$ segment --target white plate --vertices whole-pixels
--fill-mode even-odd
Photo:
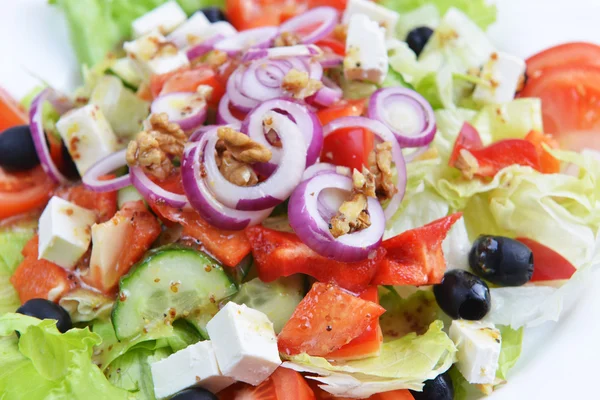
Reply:
[[[600,359],[600,293],[600,275],[596,270],[589,289],[582,293],[578,303],[559,323],[549,323],[526,332],[524,355],[510,375],[508,384],[490,397],[494,400],[535,399],[589,399],[600,398],[596,384],[600,371],[596,369]],[[67,28],[63,17],[57,10],[46,5],[47,0],[0,0],[0,84],[18,97],[24,95],[42,79],[58,89],[70,91],[78,82],[78,66],[68,43]],[[600,43],[600,31],[598,27],[598,17],[600,13],[600,0],[497,0],[499,11],[498,23],[491,28],[489,33],[499,48],[520,56],[526,57],[546,47],[567,41],[582,40]]]

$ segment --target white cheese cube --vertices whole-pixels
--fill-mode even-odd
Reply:
[[[67,269],[72,269],[87,250],[91,240],[91,227],[96,217],[94,212],[71,203],[55,196],[50,199],[39,220],[39,242],[38,253],[40,259],[45,259]]]
[[[176,45],[170,42],[162,35],[158,33],[150,33],[134,41],[126,42],[123,47],[129,57],[132,61],[140,75],[147,79],[152,75],[164,74],[189,65],[189,61],[185,53],[179,50]]]
[[[351,80],[357,80],[368,81],[379,84],[383,82],[388,72],[388,56],[383,28],[363,14],[355,14],[350,19],[347,36],[346,47],[346,54],[343,65],[345,77]]]
[[[213,317],[207,325],[207,330],[214,346],[219,366],[223,374],[240,381],[255,385],[259,384],[270,376],[281,363],[278,351],[277,341],[272,324],[264,313],[247,307],[230,302]]]
[[[377,22],[381,26],[385,28],[388,37],[394,36],[399,17],[398,13],[383,6],[379,5],[372,1],[368,0],[349,0],[343,15],[342,22],[346,24],[350,21],[351,17],[357,14],[362,14]]]
[[[457,366],[460,372],[469,383],[476,384],[490,384],[494,383],[501,347],[501,336],[499,331],[493,324],[476,321],[454,320],[449,331],[449,335],[451,339],[455,344],[457,348]]]
[[[176,1],[172,0],[161,5],[141,16],[132,22],[132,31],[135,38],[140,37],[154,31],[158,31],[162,34],[167,34],[171,32],[180,25],[185,22],[187,18],[186,14]]]
[[[71,111],[63,115],[57,123],[56,127],[66,145],[80,175],[83,176],[88,169],[99,160],[115,152],[118,148],[118,144],[117,139],[108,121],[97,105],[89,104],[85,106]]]
[[[526,65],[523,59],[501,52],[494,52],[491,56],[487,63],[483,67],[481,73],[481,78],[485,80],[488,85],[480,84],[477,85],[473,94],[474,100],[481,103],[503,103],[512,101],[518,86],[523,77],[526,70]]]
[[[213,346],[212,341],[201,341],[177,352],[164,359],[156,362],[151,365],[151,371],[153,379],[155,396],[158,398],[164,398],[172,395],[186,388],[193,386],[198,386],[215,393],[233,384],[236,380],[222,375],[218,365]]]
[[[200,43],[203,39],[203,32],[211,26],[210,22],[202,12],[195,12],[188,20],[167,36],[168,40],[174,43],[177,47],[182,48]]]

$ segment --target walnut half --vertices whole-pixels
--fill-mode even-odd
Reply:
[[[392,179],[392,144],[389,142],[384,142],[376,145],[374,150],[370,153],[368,161],[370,171],[375,177],[376,192],[377,198],[381,201],[383,201],[391,198],[398,190]]]
[[[371,224],[367,201],[368,197],[375,197],[375,178],[365,167],[362,173],[355,169],[353,172],[353,190],[350,199],[343,202],[335,216],[330,220],[330,232],[336,238],[342,235],[362,230],[370,226]]]

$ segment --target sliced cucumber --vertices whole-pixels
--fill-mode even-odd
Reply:
[[[211,303],[199,309],[195,310],[186,317],[186,319],[198,332],[203,339],[208,340],[209,336],[207,331],[206,326],[211,319],[216,315],[219,310],[218,303]]]
[[[228,268],[227,270],[232,279],[238,287],[245,281],[253,265],[254,261],[252,254],[250,253],[241,261],[233,268]]]
[[[128,186],[121,189],[117,191],[117,198],[118,208],[121,209],[126,202],[143,200],[142,201],[146,202],[143,197],[133,186]]]
[[[279,333],[283,327],[285,325],[304,296],[304,277],[299,275],[283,278],[274,281],[269,283],[264,283],[260,279],[256,278],[241,285],[237,294],[230,299],[237,304],[244,304],[265,313],[273,323],[275,332]]]
[[[116,335],[119,340],[134,338],[142,334],[172,323],[176,319],[193,315],[206,307],[234,294],[237,289],[218,262],[201,252],[188,248],[168,246],[157,250],[134,268],[128,275],[121,279],[118,297],[112,312],[112,319]]]
[[[132,90],[136,91],[142,82],[142,78],[138,72],[133,66],[131,61],[126,57],[115,60],[108,72],[120,78],[124,85]]]

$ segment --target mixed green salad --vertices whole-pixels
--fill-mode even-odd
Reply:
[[[600,162],[594,141],[580,139],[600,126],[595,83],[600,82],[600,47],[586,43],[564,44],[524,60],[497,49],[484,32],[496,19],[496,8],[483,0],[112,0],[51,0],[67,17],[73,46],[82,67],[83,85],[69,95],[45,85],[17,103],[0,89],[0,399],[143,399],[252,399],[295,400],[365,398],[374,400],[471,399],[485,396],[510,381],[510,371],[519,360],[527,328],[557,320],[600,260]]]

